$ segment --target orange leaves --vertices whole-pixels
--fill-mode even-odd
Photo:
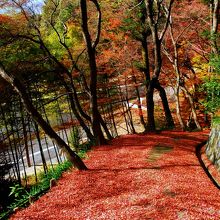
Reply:
[[[112,60],[116,59],[118,56],[118,55],[115,50],[114,51],[111,47],[110,49],[103,50],[102,54],[98,55],[97,58],[98,63],[100,66],[106,64]]]
[[[127,77],[131,75],[132,71],[132,69],[130,68],[128,68],[121,74],[125,77]]]
[[[65,58],[62,62],[66,67],[70,68],[72,64],[72,61],[67,58]]]
[[[104,51],[103,50],[102,56],[103,54],[102,58],[105,58],[103,59],[107,61],[110,60],[114,55],[114,51],[110,50],[112,49],[108,49]]]
[[[103,28],[102,33],[102,38],[106,40],[110,40],[112,44],[115,40],[115,42],[120,41],[124,39],[124,37],[123,33],[119,32],[115,33],[114,31],[110,30],[104,30]]]
[[[121,20],[118,18],[110,18],[109,21],[109,28],[112,29],[118,28],[121,24]]]
[[[11,16],[3,14],[0,14],[0,19],[1,31],[5,32],[5,29],[10,30],[11,33],[17,33],[17,32],[22,30],[23,33],[25,31],[25,27],[27,23],[26,18],[25,19],[24,15],[20,14],[11,15]]]
[[[2,14],[0,14],[0,24],[5,23],[11,22],[11,20],[12,20],[10,16]]]

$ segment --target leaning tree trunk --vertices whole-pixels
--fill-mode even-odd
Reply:
[[[80,170],[86,170],[87,168],[86,166],[80,158],[57,134],[52,128],[43,118],[33,105],[28,95],[25,90],[25,88],[21,81],[13,75],[6,73],[6,72],[1,64],[0,69],[0,75],[4,80],[8,82],[19,95],[27,111],[32,117],[40,126],[44,131],[51,139],[53,141],[63,150],[68,160],[72,162],[74,166]]]

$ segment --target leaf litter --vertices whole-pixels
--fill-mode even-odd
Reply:
[[[89,169],[88,171],[78,171],[74,169],[64,173],[62,177],[54,187],[46,194],[30,206],[22,210],[18,210],[11,218],[12,220],[16,219],[41,220],[94,220],[98,219],[115,220],[134,220],[151,219],[155,220],[198,219],[220,219],[220,192],[213,184],[206,175],[199,163],[195,153],[195,149],[196,145],[207,139],[207,132],[192,132],[164,131],[159,134],[155,134],[125,135],[113,140],[109,145],[94,147],[85,162]]]

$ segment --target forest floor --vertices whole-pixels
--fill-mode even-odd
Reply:
[[[220,219],[220,192],[213,184],[204,171],[200,164],[196,155],[196,146],[207,139],[207,132],[191,132],[164,131],[156,133],[133,135],[125,135],[113,140],[109,145],[96,147],[88,153],[88,157],[85,162],[89,169],[88,171],[78,171],[74,169],[64,173],[62,177],[51,190],[27,208],[18,211],[10,219],[47,220],[74,220],[94,220],[98,219],[113,220],[120,220],[124,219],[141,220],[151,219],[158,220],[173,220],[180,219],[184,220],[193,219]]]

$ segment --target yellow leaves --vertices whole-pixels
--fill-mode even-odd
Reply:
[[[209,73],[209,63],[204,61],[203,57],[202,57],[199,55],[195,56],[192,59],[193,67],[195,70],[197,74],[197,77],[201,79],[203,79],[207,77]]]

